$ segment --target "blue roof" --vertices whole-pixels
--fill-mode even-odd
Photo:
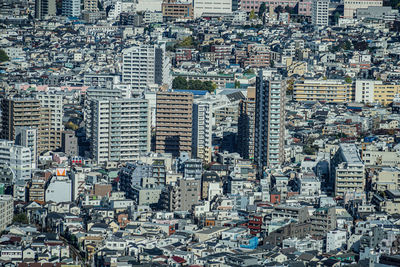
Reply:
[[[194,95],[205,95],[209,92],[206,90],[192,90],[178,89],[174,89],[174,91],[179,92],[185,92],[192,93]]]

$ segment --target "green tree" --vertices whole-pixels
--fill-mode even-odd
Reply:
[[[280,5],[278,6],[274,9],[274,10],[275,13],[279,14],[283,12],[284,10],[284,8]]]
[[[240,82],[236,80],[234,84],[235,89],[236,88],[240,88],[241,86]]]
[[[350,76],[346,76],[345,78],[345,82],[348,83],[352,83],[352,80]]]
[[[186,78],[179,76],[175,78],[174,79],[172,83],[172,88],[175,89],[187,89],[188,87],[188,83],[186,79]]]
[[[65,126],[67,129],[71,129],[71,130],[75,131],[80,127],[71,121],[70,121],[66,123]]]
[[[15,214],[13,218],[13,222],[18,223],[24,224],[28,224],[29,222],[26,214],[24,213],[18,213],[20,214]]]
[[[255,71],[253,69],[249,68],[250,69],[246,69],[244,72],[244,74],[255,74]]]
[[[262,2],[259,8],[258,15],[261,19],[262,18],[266,10],[266,6],[265,2]]]
[[[210,92],[210,93],[214,91],[215,90],[215,86],[214,86],[213,82],[209,81],[205,81],[203,84],[204,89]]]
[[[257,17],[254,10],[251,10],[249,17],[250,20],[253,20],[257,18]]]
[[[0,49],[0,63],[2,62],[9,61],[9,58],[5,51],[2,49]]]

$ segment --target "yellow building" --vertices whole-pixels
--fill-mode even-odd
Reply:
[[[354,88],[352,83],[347,83],[342,80],[306,80],[302,81],[295,82],[293,92],[295,102],[296,101],[321,101],[329,103],[341,103],[352,102],[354,99]]]
[[[397,93],[398,95],[400,90],[400,85],[388,84],[379,84],[375,83],[374,90],[374,103],[378,103],[385,106],[391,104]]]

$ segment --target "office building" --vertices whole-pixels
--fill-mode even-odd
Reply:
[[[238,141],[237,143],[239,152],[242,158],[247,159],[254,159],[254,146],[255,124],[255,119],[256,97],[256,87],[249,87],[247,90],[247,98],[243,100],[239,103],[239,108],[238,131]]]
[[[35,98],[40,101],[41,111],[41,124],[39,130],[39,142],[38,146],[40,152],[47,151],[54,151],[61,148],[61,138],[62,132],[64,128],[62,121],[63,115],[63,97],[61,94],[49,93],[51,92],[43,93],[36,93]]]
[[[356,0],[358,1],[350,0],[344,0],[344,18],[354,18],[358,9],[365,9],[369,7],[382,7],[383,5],[383,0]]]
[[[123,51],[122,76],[122,82],[126,84],[131,84],[133,89],[146,90],[151,85],[155,84],[159,86],[164,85],[171,86],[170,65],[170,60],[166,55],[165,44],[143,44],[134,46]]]
[[[156,139],[155,150],[159,153],[170,153],[176,158],[182,151],[191,154],[192,142],[192,116],[193,96],[191,93],[175,92],[158,92],[156,98]]]
[[[175,19],[193,19],[193,6],[192,1],[174,0],[164,0],[162,4],[162,14],[164,18],[168,20]]]
[[[272,168],[280,167],[280,165],[283,161],[284,129],[285,114],[284,113],[284,101],[286,93],[285,85],[280,76],[273,74],[264,76],[263,71],[260,71],[256,83],[256,100],[255,123],[255,135],[254,160],[259,168],[265,167]]]
[[[31,152],[32,166],[32,168],[36,168],[38,156],[37,142],[38,132],[36,128],[35,128],[24,126],[20,127],[16,127],[15,129],[16,133],[15,144],[29,148]]]
[[[56,0],[35,0],[35,18],[40,20],[45,19],[48,17],[55,16],[56,14]]]
[[[316,26],[327,26],[329,23],[329,0],[313,0],[312,3],[312,24]]]
[[[96,99],[92,101],[91,116],[92,120],[91,125],[92,129],[91,146],[92,157],[99,163],[110,161],[123,162],[132,161],[137,159],[139,155],[150,151],[150,119],[148,101],[143,99],[126,99],[104,100]]]
[[[62,14],[63,16],[72,17],[80,17],[81,13],[81,1],[79,0],[63,0],[62,3]]]
[[[364,192],[366,182],[365,173],[365,168],[364,164],[361,159],[359,151],[356,145],[351,143],[343,143],[339,145],[339,149],[335,155],[333,159],[333,167],[334,189],[335,196],[343,196],[347,192]]]
[[[66,131],[62,132],[62,150],[66,155],[71,156],[77,156],[79,155],[78,144],[78,140],[76,136],[74,131],[70,130],[71,131]]]
[[[342,80],[305,80],[295,82],[293,92],[293,97],[295,101],[303,102],[304,101],[319,101],[329,103],[345,103],[352,102],[354,98],[354,89],[352,83],[347,83]]]
[[[15,181],[22,180],[27,180],[31,179],[32,162],[31,157],[31,152],[29,148],[23,146],[15,145],[13,141],[4,140],[0,140],[0,164],[7,164],[11,169],[15,176]]]
[[[192,144],[192,156],[201,159],[205,162],[211,162],[212,144],[212,121],[213,117],[212,110],[212,102],[207,99],[203,99],[196,101],[193,105],[193,121]]]
[[[10,195],[0,195],[0,232],[2,232],[6,227],[12,223],[14,214],[14,204],[13,197]]]
[[[320,208],[316,209],[310,219],[311,225],[311,234],[314,236],[325,237],[327,232],[333,230],[337,227],[336,222],[336,208],[334,207],[322,207],[324,208]]]
[[[193,0],[194,14],[194,18],[198,18],[205,15],[213,15],[224,14],[228,14],[232,13],[232,0]]]

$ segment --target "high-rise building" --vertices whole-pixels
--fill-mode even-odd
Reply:
[[[39,132],[39,142],[38,146],[40,152],[47,151],[53,151],[61,148],[61,138],[62,132],[64,128],[62,121],[63,115],[63,97],[62,95],[49,92],[41,92],[35,94],[35,98],[40,101],[41,111],[41,124]]]
[[[256,87],[249,87],[247,90],[247,98],[243,100],[239,103],[239,108],[238,131],[238,149],[241,156],[245,159],[254,159],[254,146],[255,124],[255,118],[256,96]]]
[[[191,153],[192,141],[192,114],[193,96],[191,93],[181,92],[158,92],[156,102],[156,138],[155,151],[161,153],[170,153],[176,157],[182,152],[186,152]]]
[[[365,172],[365,166],[360,156],[359,150],[355,144],[349,143],[343,143],[339,145],[339,149],[333,158],[332,162],[333,164],[333,171],[332,175],[334,179],[334,188],[335,196],[342,196],[348,192],[364,192],[366,183]]]
[[[144,99],[116,99],[102,100],[96,99],[92,101],[91,115],[92,121],[91,125],[92,129],[91,146],[91,150],[93,157],[99,164],[108,161],[112,161],[123,162],[132,161],[138,158],[140,154],[146,153],[150,151],[150,119],[148,101]]]
[[[12,223],[13,219],[14,211],[14,206],[13,197],[10,195],[0,195],[0,232],[2,232],[8,225]]]
[[[123,53],[122,76],[122,82],[126,84],[131,84],[134,89],[139,89],[143,90],[147,89],[149,85],[171,85],[170,64],[170,60],[166,55],[165,44],[142,44],[124,50]]]
[[[29,148],[23,146],[15,145],[13,141],[4,140],[0,140],[0,164],[7,164],[11,169],[15,176],[15,181],[22,180],[27,180],[31,179],[32,163],[31,156],[31,152]]]
[[[212,110],[212,102],[207,98],[195,102],[193,105],[193,121],[192,144],[192,153],[193,157],[201,159],[206,162],[211,162],[212,144],[212,121],[213,117]]]
[[[55,16],[56,14],[56,0],[35,0],[35,18],[38,19],[45,19],[46,17]]]
[[[285,113],[284,112],[284,104],[286,92],[285,88],[285,84],[281,77],[275,74],[265,75],[260,70],[256,84],[256,100],[255,123],[255,136],[254,159],[259,168],[266,167],[270,168],[279,167],[283,160],[284,130]]]
[[[31,152],[32,168],[36,168],[36,165],[38,157],[37,140],[38,135],[37,132],[38,132],[37,128],[36,128],[24,126],[20,127],[16,127],[15,130],[16,131],[15,144],[29,148]]]
[[[313,0],[312,3],[312,24],[318,26],[327,26],[329,23],[329,0]]]
[[[81,1],[79,0],[63,0],[62,3],[62,13],[64,16],[73,17],[79,17],[81,14]]]
[[[39,129],[41,122],[41,108],[40,103],[37,99],[8,98],[10,99],[4,98],[6,99],[2,99],[1,107],[2,113],[2,126],[1,139],[11,140],[15,140],[15,134],[16,136],[15,128],[20,126],[21,127],[25,126]]]

